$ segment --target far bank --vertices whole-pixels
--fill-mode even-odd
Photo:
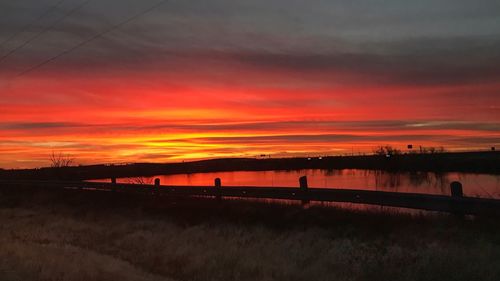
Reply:
[[[234,171],[260,171],[283,170],[320,169],[362,169],[392,171],[396,172],[401,171],[444,172],[456,172],[494,174],[500,174],[500,152],[496,151],[482,152],[441,153],[423,154],[375,155],[346,156],[316,157],[286,158],[268,158],[264,159],[250,158],[226,158],[177,163],[135,163],[122,165],[106,164],[83,166],[75,166],[54,168],[50,167],[36,169],[8,170],[0,169],[0,178],[5,179],[60,179],[83,180],[116,177],[131,177],[176,174],[211,172]]]

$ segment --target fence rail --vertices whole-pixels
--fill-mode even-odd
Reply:
[[[223,186],[220,179],[215,179],[214,186],[183,186],[161,185],[159,179],[155,179],[155,184],[135,184],[117,183],[114,178],[110,183],[74,181],[0,181],[0,187],[6,187],[27,186],[41,188],[59,188],[86,191],[109,192],[116,192],[132,194],[144,194],[156,197],[172,196],[191,197],[211,197],[220,199],[226,197],[295,200],[301,201],[304,205],[311,201],[356,203],[407,208],[465,214],[496,216],[500,216],[500,200],[470,197],[463,196],[462,185],[458,182],[453,182],[450,186],[450,196],[413,193],[406,193],[347,189],[325,188],[308,188],[306,177],[300,177],[299,182],[299,188],[283,187],[228,186]]]

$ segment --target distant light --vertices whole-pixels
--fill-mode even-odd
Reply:
[[[317,158],[320,160],[322,160],[324,158],[320,156],[320,157]]]
[[[307,160],[311,160],[310,156],[308,159],[307,157]]]
[[[386,158],[390,158],[392,156],[390,154],[386,154]]]

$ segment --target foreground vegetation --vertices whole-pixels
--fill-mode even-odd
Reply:
[[[202,199],[157,201],[146,198],[120,197],[109,193],[51,192],[27,190],[17,191],[0,190],[0,280],[288,280],[500,280],[500,227],[495,219],[465,219],[443,215],[413,215],[370,211],[354,212],[317,206],[308,208],[294,205],[275,205],[251,202],[206,200]]]

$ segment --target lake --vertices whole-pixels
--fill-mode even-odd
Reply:
[[[220,178],[223,186],[245,186],[298,187],[298,178],[307,175],[309,187],[318,188],[337,188],[370,190],[450,195],[450,190],[449,186],[452,181],[460,181],[463,185],[464,196],[500,199],[500,175],[461,173],[456,173],[406,172],[397,173],[384,171],[353,169],[333,170],[308,169],[295,171],[243,171],[163,175],[149,177],[121,178],[116,181],[120,183],[141,183],[152,184],[155,178],[159,178],[162,185],[184,185],[207,186],[214,185],[214,178]]]

